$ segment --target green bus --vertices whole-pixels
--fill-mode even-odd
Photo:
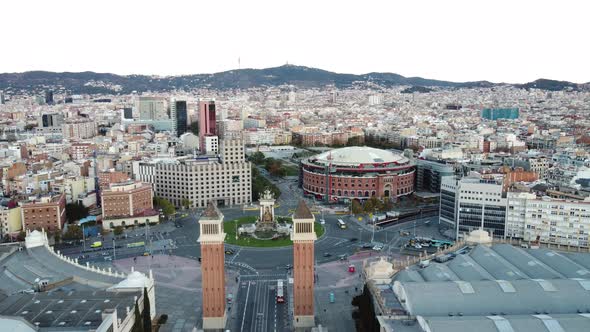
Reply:
[[[127,248],[132,248],[141,247],[145,245],[145,242],[143,241],[139,242],[136,242],[127,244]]]

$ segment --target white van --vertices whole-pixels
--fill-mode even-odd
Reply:
[[[346,223],[341,219],[338,219],[338,226],[342,229],[346,229],[347,227]]]

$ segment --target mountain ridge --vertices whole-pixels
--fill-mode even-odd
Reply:
[[[258,69],[249,68],[229,70],[210,74],[196,74],[172,76],[142,75],[120,75],[109,73],[99,73],[90,71],[74,72],[31,71],[19,73],[0,73],[0,90],[35,92],[50,89],[72,93],[128,93],[133,92],[187,90],[203,88],[222,89],[244,89],[254,87],[293,85],[301,87],[321,87],[329,85],[340,87],[349,87],[359,83],[371,84],[383,87],[408,86],[450,88],[485,88],[509,85],[524,89],[537,88],[552,91],[567,90],[589,90],[590,83],[579,84],[565,81],[550,80],[542,78],[531,82],[520,84],[495,83],[487,81],[456,82],[416,77],[406,77],[396,73],[374,72],[359,75],[355,74],[337,73],[321,69],[294,65],[283,65],[283,66]]]

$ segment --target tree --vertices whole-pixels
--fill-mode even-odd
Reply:
[[[174,205],[168,200],[163,198],[158,197],[154,197],[153,202],[154,200],[154,205],[162,209],[162,211],[164,215],[169,216],[175,214],[176,212]]]
[[[138,300],[136,300],[134,311],[134,321],[131,332],[143,332],[143,329],[141,317],[139,310]]]
[[[124,228],[121,226],[116,226],[113,231],[114,233],[114,235],[118,236],[123,234],[124,232]]]
[[[80,226],[73,224],[69,225],[66,232],[63,237],[64,239],[69,240],[79,240],[83,238],[82,228]]]
[[[62,234],[60,230],[55,230],[52,235],[53,235],[54,241],[56,244],[61,242]]]
[[[183,198],[181,201],[181,205],[186,209],[191,208],[189,207],[193,204],[192,203],[189,199]]]
[[[84,218],[88,216],[89,214],[89,209],[80,203],[68,203],[70,204],[66,204],[66,217],[69,222],[72,223],[76,221]]]
[[[359,214],[360,214],[363,212],[363,208],[359,201],[357,199],[353,199],[351,205],[352,212],[354,215]]]
[[[374,212],[375,206],[374,207],[374,202],[370,199],[366,201],[363,208],[365,213],[370,213]]]
[[[144,287],[144,309],[142,315],[143,313],[143,331],[146,332],[150,332],[152,331],[151,312],[150,305],[150,301],[148,295],[147,289],[148,288]]]
[[[257,165],[260,165],[264,163],[265,157],[263,153],[259,151],[256,152],[249,156],[250,161]]]

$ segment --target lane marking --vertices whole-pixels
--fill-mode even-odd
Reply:
[[[250,282],[248,282],[248,286],[245,303],[243,316],[242,319],[241,329],[239,330],[243,331],[244,329],[244,325],[246,313],[248,305],[248,300],[250,288]]]

